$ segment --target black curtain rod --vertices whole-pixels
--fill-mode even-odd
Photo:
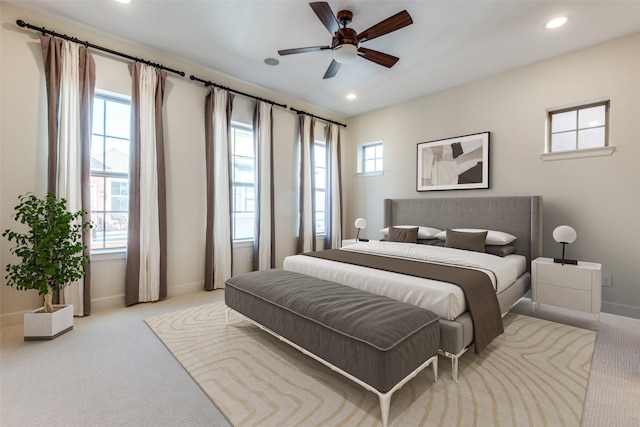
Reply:
[[[84,45],[87,48],[91,48],[102,51],[121,57],[138,62],[144,63],[153,67],[177,74],[181,76],[185,76],[185,72],[172,69],[156,63],[143,59],[135,57],[116,51],[93,44],[87,41],[83,41],[73,37],[58,33],[52,30],[48,30],[43,27],[38,27],[27,23],[22,20],[17,20],[16,22],[18,26],[23,27],[40,32],[44,35],[47,34],[76,43]]]
[[[299,114],[304,114],[323,121],[341,126],[346,128],[347,126],[348,125],[339,122],[324,118],[315,115],[307,112],[290,107],[290,110],[295,112]]]
[[[200,82],[205,84],[205,86],[213,86],[222,89],[254,99],[261,101],[284,108],[287,108],[287,105],[278,103],[272,100],[267,99],[259,97],[239,91],[225,86],[214,83],[210,81],[201,79],[191,74],[190,78],[191,80]]]

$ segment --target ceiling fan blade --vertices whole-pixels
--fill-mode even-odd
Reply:
[[[390,68],[398,62],[399,58],[394,56],[377,51],[365,48],[360,47],[358,50],[358,55],[363,58],[383,66]]]
[[[321,21],[331,34],[332,36],[339,30],[340,26],[335,15],[327,2],[313,2],[309,4],[313,10]]]
[[[337,73],[341,66],[342,65],[338,62],[334,60],[333,59],[330,65],[325,73],[322,79],[326,79],[334,77]]]
[[[320,51],[325,50],[329,50],[333,49],[329,46],[317,46],[313,47],[309,47],[299,48],[280,50],[278,52],[280,56],[287,55],[303,53]]]
[[[412,19],[408,12],[404,10],[384,20],[357,35],[357,41],[362,42],[373,39],[397,30],[409,25],[413,23]]]

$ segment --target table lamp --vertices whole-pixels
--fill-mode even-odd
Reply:
[[[577,260],[565,259],[565,246],[574,242],[577,236],[576,230],[569,226],[565,225],[562,225],[555,228],[553,232],[553,237],[557,242],[562,244],[562,258],[554,258],[554,263],[577,265]]]
[[[355,227],[357,230],[356,238],[356,242],[359,241],[359,234],[360,230],[366,228],[367,223],[365,219],[363,218],[357,218],[354,223]]]

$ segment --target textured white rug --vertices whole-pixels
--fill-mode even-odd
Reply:
[[[147,323],[177,359],[234,426],[371,426],[380,424],[379,402],[376,396],[285,344],[236,315],[225,326],[225,305],[219,302],[162,315],[147,319]],[[509,314],[504,318],[505,332],[496,339],[478,356],[470,351],[460,359],[460,381],[453,383],[449,360],[440,356],[439,382],[434,384],[430,368],[424,371],[393,395],[389,418],[390,426],[579,426],[589,374],[595,336],[595,332],[517,314]]]

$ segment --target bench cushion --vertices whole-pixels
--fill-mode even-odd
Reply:
[[[439,338],[439,318],[432,312],[409,304],[333,282],[281,269],[274,269],[247,273],[226,280],[225,299],[227,306],[250,318],[384,393],[423,363],[437,353]]]

